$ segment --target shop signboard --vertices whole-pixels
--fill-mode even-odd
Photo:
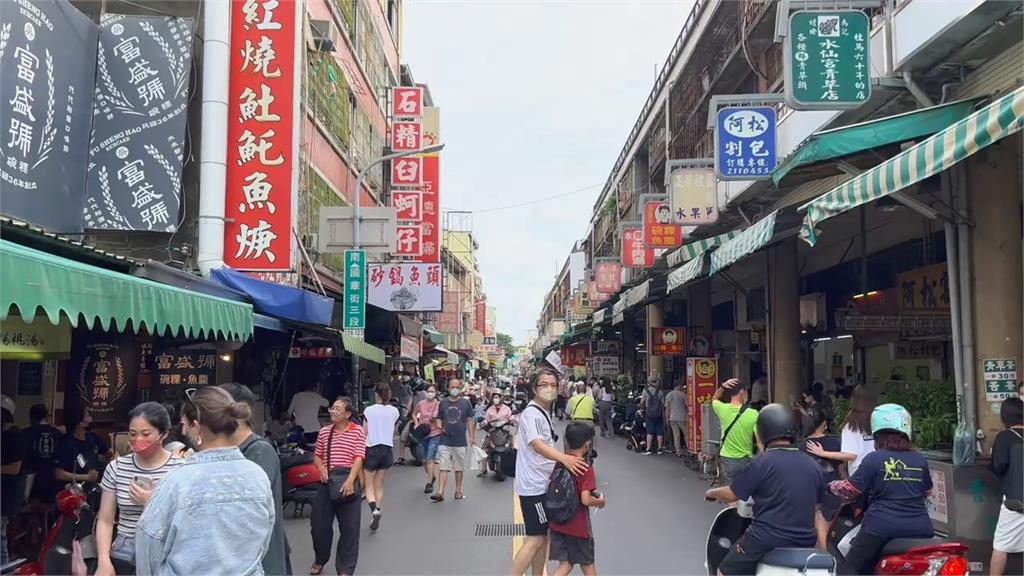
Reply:
[[[418,361],[421,354],[421,339],[414,336],[403,334],[400,339],[400,353],[401,357],[414,361]]]
[[[598,377],[606,377],[613,378],[619,375],[620,371],[619,366],[619,355],[595,355],[590,357],[591,375]]]
[[[487,304],[487,300],[478,300],[475,304],[475,323],[474,321],[475,330],[482,333],[486,333],[487,329],[487,320],[486,316]]]
[[[391,165],[391,177],[390,182],[392,187],[401,187],[408,186],[417,187],[423,184],[423,158],[416,156],[403,157],[392,160]]]
[[[565,366],[570,367],[583,366],[587,366],[587,357],[588,347],[585,345],[569,345],[561,347],[560,354],[561,363]]]
[[[293,198],[298,188],[298,147],[297,126],[299,77],[302,67],[299,46],[301,38],[300,0],[277,0],[273,2],[253,2],[249,0],[231,0],[231,42],[228,99],[229,106],[227,166],[227,186],[225,196],[225,264],[234,269],[256,271],[290,271],[292,267]]]
[[[98,31],[97,25],[66,0],[4,0],[0,5],[0,132],[0,196],[5,214],[65,234],[76,234],[82,232],[82,208],[86,182],[90,127],[92,123]]]
[[[1017,396],[1017,368],[1015,359],[986,359],[982,361],[986,395],[986,400],[990,402],[996,402]]]
[[[420,155],[422,159],[423,179],[422,185],[416,189],[421,195],[422,211],[419,254],[413,257],[413,261],[428,263],[439,263],[441,242],[440,207],[439,184],[440,186],[439,151],[428,154]],[[426,147],[440,143],[440,109],[436,107],[424,107],[422,128],[423,126],[422,146]]]
[[[943,262],[902,273],[897,276],[900,306],[900,310],[915,311],[949,310],[950,306],[949,281],[947,264]]]
[[[423,118],[424,113],[424,89],[419,86],[403,86],[392,88],[392,118],[415,119]]]
[[[67,357],[71,350],[71,329],[69,321],[62,318],[59,324],[55,326],[44,317],[37,317],[33,323],[25,323],[17,314],[10,314],[0,325],[0,358],[7,360],[38,360],[46,358],[56,358]]]
[[[366,326],[365,308],[367,295],[366,262],[366,252],[361,250],[345,250],[344,291],[345,303],[344,307],[343,326],[344,330],[365,330]]]
[[[622,348],[621,342],[617,340],[604,340],[600,341],[592,341],[591,346],[591,352],[595,355],[609,355],[620,356]]]
[[[840,322],[841,328],[852,331],[872,331],[881,332],[898,331],[902,333],[906,331],[949,331],[951,324],[950,315],[937,314],[879,315],[868,315],[850,314],[843,317]]]
[[[834,10],[820,11],[808,10],[793,12],[789,18],[788,30],[784,40],[784,54],[785,94],[787,106],[795,110],[834,110],[856,108],[868,101],[871,95],[870,69],[869,62],[870,24],[867,14],[859,10]]]
[[[386,310],[400,312],[438,312],[442,310],[442,272],[440,264],[429,264],[398,262],[370,264],[367,271],[368,275],[367,298],[370,304]]]
[[[440,333],[445,334],[456,334],[462,332],[461,308],[460,293],[454,290],[444,290],[442,312],[437,317],[437,322],[435,326]]]
[[[652,327],[650,330],[650,344],[649,349],[652,355],[659,356],[681,356],[685,355],[686,342],[686,333],[685,328],[677,327]]]
[[[777,114],[775,108],[760,106],[750,107],[723,107],[717,111],[715,129],[715,172],[721,180],[755,180],[768,178],[777,165]]]
[[[18,362],[17,391],[18,396],[42,396],[42,390],[44,362]]]
[[[153,357],[152,382],[156,391],[152,400],[163,402],[177,402],[183,400],[187,389],[216,384],[217,354],[216,349],[192,349],[162,348],[158,346]]]
[[[81,328],[74,331],[68,374],[72,396],[66,404],[89,407],[91,414],[96,421],[102,422],[121,421],[134,405],[138,373],[139,352],[138,343],[133,333],[103,332]]]
[[[681,245],[683,237],[682,227],[676,224],[673,217],[668,195],[649,195],[645,194],[640,196],[643,213],[642,225],[643,229],[643,239],[644,245],[652,249],[662,249],[673,248]]]
[[[707,167],[683,167],[672,170],[668,181],[671,214],[677,224],[691,226],[711,224],[717,222],[719,214],[718,205],[717,181],[711,159],[707,159]]]
[[[894,344],[894,359],[899,360],[941,359],[943,355],[943,342],[937,342],[917,341],[905,342],[901,341]]]
[[[423,224],[409,223],[399,223],[396,227],[396,250],[395,255],[398,257],[404,257],[417,258],[423,254],[424,231]]]
[[[595,279],[596,289],[598,293],[609,294],[616,294],[621,288],[621,276],[622,264],[617,260],[605,260],[595,262]]]
[[[701,451],[702,439],[701,406],[710,403],[718,386],[717,359],[713,358],[693,357],[687,357],[687,395],[688,429],[686,439],[689,452],[695,454]]]
[[[644,232],[642,226],[638,224],[624,224],[620,226],[622,235],[622,262],[625,267],[642,268],[647,268],[653,266],[654,260],[654,250],[647,248],[644,242]]]
[[[393,152],[402,152],[415,151],[422,148],[422,124],[417,121],[397,121],[392,124],[391,141],[391,148]]]
[[[421,223],[423,220],[423,192],[418,190],[396,190],[392,192],[391,203],[396,212],[396,220],[405,222],[416,223]]]
[[[177,230],[182,187],[182,163],[186,132],[186,119],[192,63],[193,19],[129,15],[103,14],[100,29],[94,118],[89,155],[90,164],[83,215],[85,227],[90,229],[171,232]]]
[[[334,347],[302,347],[298,346],[289,348],[289,358],[294,359],[325,359],[332,358],[336,356]]]

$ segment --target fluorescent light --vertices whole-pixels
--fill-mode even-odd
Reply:
[[[864,296],[870,297],[879,294],[879,291],[875,290],[876,291],[870,291],[866,293],[857,294],[852,297],[854,299],[860,299],[866,297]]]

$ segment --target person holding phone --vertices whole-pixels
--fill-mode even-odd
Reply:
[[[97,576],[111,576],[118,572],[114,565],[115,560],[122,565],[135,565],[135,532],[139,519],[157,484],[169,471],[183,464],[184,460],[163,447],[163,442],[171,427],[170,417],[166,409],[156,402],[145,402],[134,408],[129,415],[129,437],[132,453],[115,459],[107,467],[101,480],[102,496],[95,530],[98,553]],[[118,525],[115,537],[114,532],[115,511]]]

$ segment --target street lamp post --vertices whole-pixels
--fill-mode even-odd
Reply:
[[[361,250],[361,235],[360,231],[361,219],[361,196],[363,180],[370,169],[384,162],[400,158],[422,154],[428,154],[441,151],[445,145],[440,143],[420,149],[393,153],[379,157],[371,161],[358,172],[355,189],[355,195],[353,207],[353,250]],[[363,383],[359,377],[358,368],[358,357],[350,351],[351,361],[351,376],[357,387],[356,410],[362,407]],[[365,268],[362,273],[365,275]]]

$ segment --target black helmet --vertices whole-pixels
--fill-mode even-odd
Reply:
[[[760,410],[757,420],[757,434],[762,444],[767,445],[770,441],[786,438],[795,441],[799,433],[799,427],[792,410],[780,404],[774,403],[766,406]]]

